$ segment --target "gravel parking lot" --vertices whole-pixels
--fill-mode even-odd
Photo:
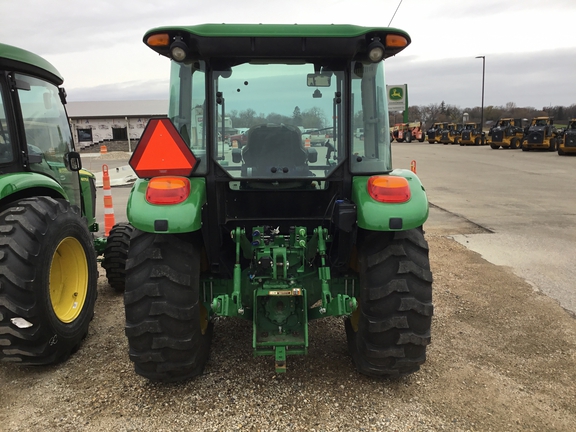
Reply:
[[[507,268],[493,265],[446,236],[441,228],[427,231],[434,277],[435,311],[432,340],[427,361],[419,372],[396,381],[381,381],[356,374],[348,355],[343,325],[340,319],[319,320],[310,325],[310,354],[305,357],[289,357],[287,374],[275,375],[272,358],[252,358],[251,323],[242,321],[221,320],[216,323],[210,360],[204,374],[193,381],[168,385],[151,383],[135,374],[128,358],[124,324],[122,296],[112,290],[101,273],[96,314],[88,336],[80,351],[63,364],[42,368],[21,368],[8,364],[0,364],[0,428],[4,431],[192,431],[222,431],[237,430],[260,431],[373,431],[387,430],[512,431],[519,430],[573,431],[576,418],[576,320],[554,301],[538,292]]]

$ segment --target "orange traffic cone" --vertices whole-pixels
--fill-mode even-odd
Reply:
[[[108,167],[105,163],[102,167],[103,179],[102,177],[103,183],[104,211],[104,217],[105,237],[109,236],[110,231],[115,224],[115,219],[112,198],[110,183],[110,178],[108,170]]]
[[[305,147],[309,147],[311,146],[311,142],[310,138],[306,138],[305,141]]]
[[[410,166],[411,171],[416,174],[416,161],[414,160],[412,160]]]
[[[106,154],[107,152],[107,147],[105,145],[101,145],[100,148],[100,153],[102,154]]]

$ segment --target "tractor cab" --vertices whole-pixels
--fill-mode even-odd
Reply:
[[[531,133],[535,132],[542,133],[546,136],[551,136],[557,129],[553,126],[554,122],[553,118],[547,117],[537,117],[532,119],[529,127],[528,132]]]

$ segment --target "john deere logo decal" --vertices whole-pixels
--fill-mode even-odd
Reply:
[[[403,92],[404,92],[403,88],[399,87],[394,87],[389,89],[389,99],[393,101],[398,101],[403,99]]]

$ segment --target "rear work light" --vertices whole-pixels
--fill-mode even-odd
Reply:
[[[386,203],[403,203],[408,201],[411,196],[410,188],[407,179],[403,177],[389,176],[373,176],[368,179],[367,187],[369,195],[376,201]]]
[[[146,192],[146,199],[150,204],[165,205],[169,205],[178,204],[186,200],[190,194],[190,182],[187,178],[181,177],[154,177],[149,181]]]

